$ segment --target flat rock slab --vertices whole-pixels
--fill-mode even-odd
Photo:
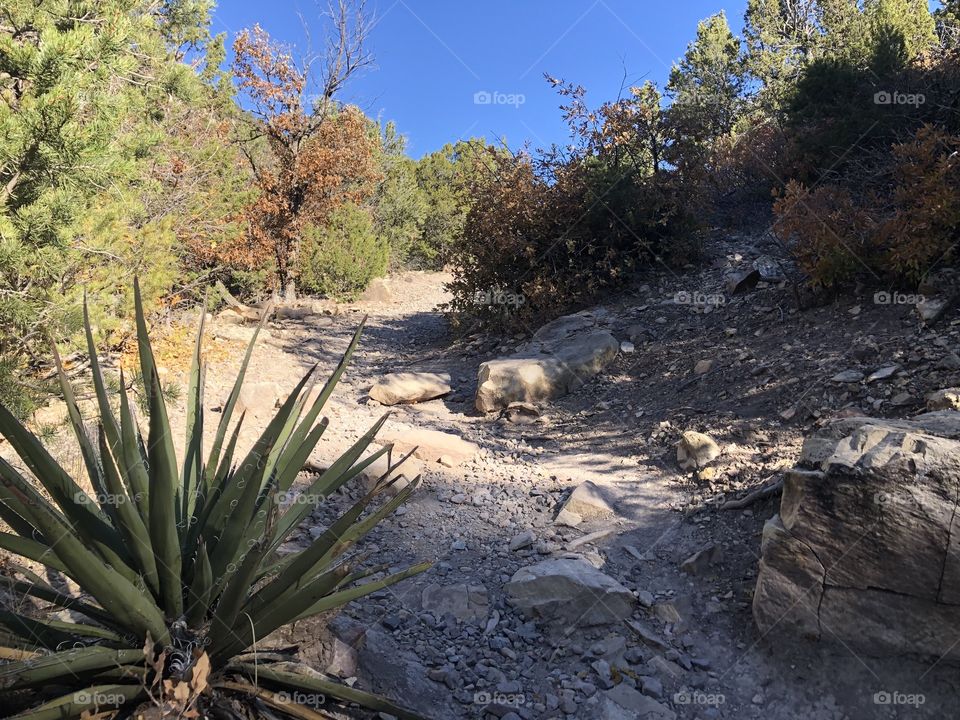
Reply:
[[[407,404],[421,402],[438,398],[451,392],[451,378],[449,374],[443,373],[411,372],[385,374],[373,385],[368,396],[384,405]]]
[[[625,683],[622,683],[603,693],[600,710],[598,716],[599,720],[675,720],[677,716],[670,708],[639,692]]]
[[[636,601],[631,592],[614,579],[597,569],[587,561],[576,557],[547,560],[518,570],[505,588],[512,605],[529,616],[558,623],[585,626],[618,623],[632,615]]]
[[[513,355],[482,363],[479,368],[476,407],[483,412],[491,412],[504,409],[514,402],[536,403],[561,397],[575,391],[600,372],[617,356],[620,344],[610,333],[597,327],[598,315],[582,313],[560,318],[542,327],[534,336],[528,345]]]
[[[377,440],[382,444],[393,444],[396,452],[406,453],[415,448],[414,456],[423,460],[441,463],[448,466],[455,466],[474,456],[479,451],[479,446],[453,433],[417,428],[406,425],[388,425]]]

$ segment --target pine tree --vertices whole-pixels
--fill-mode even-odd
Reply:
[[[934,15],[938,34],[942,45],[947,48],[955,48],[960,47],[960,0],[941,0],[941,6]]]
[[[775,113],[782,108],[803,69],[815,54],[820,37],[817,18],[818,6],[816,0],[749,0],[745,17],[744,37],[747,50],[747,70],[760,85],[759,105],[769,113]]]
[[[744,63],[741,53],[741,41],[732,34],[725,13],[721,12],[699,23],[695,41],[691,43],[681,61],[673,67],[666,90],[673,100],[671,112],[681,125],[697,136],[700,142],[707,143],[730,132],[742,111],[742,95],[744,87]]]
[[[865,0],[864,12],[868,25],[873,53],[873,63],[875,71],[884,72],[901,67],[908,61],[913,59],[937,45],[936,23],[926,0]]]

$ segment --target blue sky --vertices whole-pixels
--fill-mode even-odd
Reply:
[[[378,20],[369,42],[377,63],[349,85],[341,99],[358,104],[371,116],[394,121],[409,140],[408,153],[417,158],[463,136],[504,137],[513,148],[529,139],[535,147],[567,139],[558,107],[559,99],[542,78],[545,72],[586,86],[591,106],[616,96],[625,77],[627,84],[638,84],[647,79],[665,83],[669,70],[695,35],[697,21],[724,9],[735,32],[740,33],[746,0],[489,0],[481,4],[448,0],[368,0]],[[306,46],[305,21],[316,44],[321,34],[323,0],[273,0],[267,3],[250,0],[221,0],[214,22],[214,32],[228,31],[231,42],[236,32],[258,21],[274,38],[301,49]]]

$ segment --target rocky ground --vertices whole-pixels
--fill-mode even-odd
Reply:
[[[272,322],[255,353],[242,403],[253,421],[246,440],[308,366],[332,369],[364,314],[369,315],[359,353],[326,412],[332,423],[312,460],[322,468],[388,410],[367,393],[386,372],[448,373],[452,392],[434,400],[393,406],[382,437],[422,448],[413,464],[424,480],[408,504],[374,531],[365,547],[374,562],[399,567],[424,559],[436,560],[432,570],[348,607],[330,623],[331,636],[308,622],[264,643],[299,641],[309,662],[406,703],[433,718],[599,718],[810,718],[826,720],[952,716],[960,680],[947,663],[862,656],[828,637],[817,643],[759,635],[750,614],[763,524],[779,508],[776,495],[734,510],[722,505],[778,478],[796,459],[804,436],[833,417],[856,414],[902,418],[922,410],[927,392],[960,384],[960,320],[948,314],[931,326],[922,325],[910,304],[883,304],[872,292],[800,312],[788,283],[752,279],[735,288],[730,276],[777,250],[762,238],[718,238],[704,270],[655,270],[638,280],[635,290],[589,312],[590,323],[621,341],[619,354],[598,376],[570,395],[529,408],[483,414],[475,409],[478,366],[486,360],[510,354],[528,338],[475,336],[455,340],[435,306],[445,299],[442,274],[407,273],[391,278],[375,299]],[[207,398],[214,408],[226,395],[250,329],[218,318],[211,327]],[[680,468],[676,445],[686,431],[706,433],[721,453],[704,467]],[[360,483],[321,506],[296,542],[305,543],[361,493]],[[180,366],[169,365],[166,378],[177,380]]]

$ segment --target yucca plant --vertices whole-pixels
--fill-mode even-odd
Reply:
[[[135,285],[138,352],[148,416],[142,438],[122,371],[114,408],[98,362],[88,316],[84,318],[98,415],[95,432],[89,432],[54,348],[62,391],[92,491],[87,492],[7,409],[0,407],[0,431],[23,461],[32,479],[0,458],[0,516],[13,532],[0,532],[0,548],[74,581],[81,593],[67,594],[17,562],[5,562],[0,585],[17,600],[38,600],[83,616],[79,622],[68,622],[17,612],[22,602],[0,612],[0,692],[7,698],[2,707],[25,707],[17,717],[39,720],[79,717],[329,717],[289,698],[326,696],[405,718],[419,717],[382,698],[340,684],[315,672],[300,672],[287,654],[257,650],[257,643],[283,625],[328,611],[426,570],[428,562],[389,575],[387,567],[360,567],[363,559],[348,551],[380,521],[407,500],[418,484],[419,477],[389,500],[373,505],[392,482],[395,469],[388,446],[362,458],[386,418],[382,418],[290,504],[280,502],[329,424],[320,414],[359,342],[362,322],[340,363],[311,401],[316,366],[299,382],[246,455],[236,454],[243,414],[231,428],[231,421],[259,328],[254,334],[204,460],[204,368],[201,357],[202,319],[190,369],[184,459],[178,462],[139,293]],[[322,500],[386,454],[389,471],[307,548],[278,557],[277,550]]]

